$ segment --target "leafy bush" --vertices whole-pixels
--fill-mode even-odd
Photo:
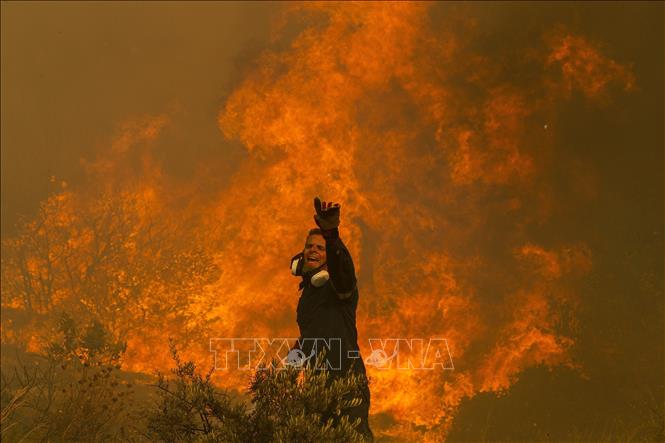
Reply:
[[[139,433],[126,426],[136,418],[131,415],[134,390],[132,384],[122,380],[119,373],[121,357],[125,348],[124,344],[111,342],[106,332],[97,321],[84,326],[78,324],[69,316],[63,313],[59,326],[61,339],[48,344],[45,356],[32,355],[28,362],[18,358],[12,370],[3,367],[1,392],[2,408],[2,437],[12,442],[24,439],[31,441],[94,441],[127,440]]]
[[[249,388],[251,403],[247,404],[232,400],[227,393],[216,390],[211,382],[212,370],[204,376],[197,374],[195,365],[191,362],[182,362],[173,344],[170,348],[177,367],[172,371],[176,378],[168,379],[161,375],[157,386],[161,392],[161,402],[149,420],[149,437],[166,441],[225,442],[330,442],[335,441],[362,442],[363,438],[355,429],[356,423],[351,423],[342,410],[360,404],[359,378],[353,374],[334,379],[319,365],[301,370],[291,367],[280,369],[272,367],[258,369],[253,376]]]
[[[191,441],[201,436],[216,436],[221,441],[245,441],[246,435],[245,429],[246,411],[243,405],[232,403],[227,394],[216,390],[210,381],[211,371],[204,377],[197,373],[195,365],[191,362],[182,362],[172,341],[170,347],[177,368],[171,369],[176,378],[171,380],[160,374],[156,387],[160,390],[161,401],[156,410],[149,416],[148,427],[148,437],[165,441]]]

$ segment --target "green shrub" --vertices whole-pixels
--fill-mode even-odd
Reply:
[[[176,376],[171,380],[161,375],[157,386],[161,393],[161,401],[149,420],[149,437],[165,441],[231,442],[331,442],[336,441],[363,442],[361,435],[355,431],[355,423],[351,423],[343,413],[343,409],[360,404],[359,379],[354,375],[332,379],[327,371],[318,366],[300,370],[290,367],[284,369],[262,368],[254,373],[249,388],[251,403],[247,404],[232,400],[228,394],[215,389],[211,382],[212,371],[203,376],[196,373],[195,365],[191,362],[182,362],[172,343],[171,351],[177,367],[171,371]]]

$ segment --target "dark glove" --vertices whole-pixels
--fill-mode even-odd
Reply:
[[[317,196],[314,200],[314,206],[317,214],[314,217],[316,223],[322,231],[334,230],[340,225],[340,205],[336,203],[321,201]]]

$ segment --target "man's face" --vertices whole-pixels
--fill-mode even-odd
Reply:
[[[304,251],[304,259],[303,272],[307,272],[320,266],[326,262],[326,252],[325,239],[319,234],[309,235],[306,241]]]

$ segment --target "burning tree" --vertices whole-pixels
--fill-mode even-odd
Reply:
[[[118,340],[127,340],[137,333],[145,334],[144,326],[148,324],[166,324],[184,340],[201,323],[186,307],[204,286],[215,279],[218,270],[197,229],[192,229],[193,219],[174,218],[148,194],[125,190],[120,192],[99,191],[91,196],[64,191],[54,194],[42,204],[34,220],[20,223],[18,236],[3,241],[2,256],[2,341],[35,348],[40,335],[45,333],[44,320],[52,313],[57,311],[68,312],[75,318],[96,319]]]

